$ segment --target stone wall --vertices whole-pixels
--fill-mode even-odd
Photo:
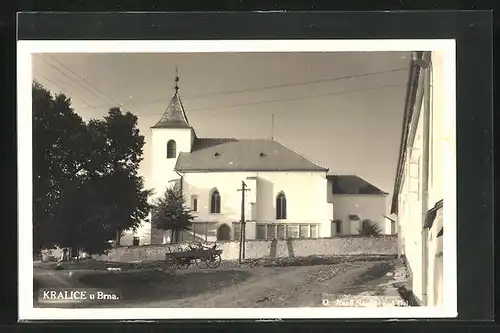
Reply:
[[[271,241],[267,240],[250,240],[246,242],[246,259],[252,259],[266,257],[300,257],[314,255],[348,255],[371,254],[382,254],[397,255],[397,236],[388,235],[379,237],[361,237],[357,236],[313,239],[300,239]],[[133,247],[118,247],[110,251],[108,254],[97,257],[98,260],[122,262],[163,260],[170,247],[173,252],[176,247],[187,245],[185,244],[166,244],[164,245],[149,245]],[[229,242],[221,242],[219,247],[222,251],[222,260],[234,260],[238,259],[239,253],[239,243],[234,241]]]

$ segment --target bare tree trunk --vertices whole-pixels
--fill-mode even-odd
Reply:
[[[115,245],[118,246],[120,245],[121,233],[121,231],[117,230],[116,232],[116,236]]]
[[[171,243],[176,243],[175,236],[175,230],[172,229],[171,232]]]

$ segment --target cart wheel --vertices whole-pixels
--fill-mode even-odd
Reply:
[[[196,258],[195,261],[196,266],[201,269],[205,269],[208,268],[208,261],[204,258]]]
[[[221,262],[221,258],[220,254],[214,254],[216,255],[212,255],[210,260],[207,263],[208,267],[214,269],[218,268],[220,266]]]
[[[165,265],[166,265],[168,269],[176,269],[177,265],[176,260],[172,257],[167,257],[165,260]]]

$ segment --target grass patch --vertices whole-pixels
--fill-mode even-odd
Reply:
[[[163,301],[174,299],[181,299],[198,295],[207,292],[212,292],[218,289],[223,289],[247,280],[252,273],[240,270],[225,270],[221,271],[213,270],[195,270],[191,272],[184,272],[178,275],[169,274],[163,271],[147,270],[142,271],[120,272],[86,272],[78,277],[79,282],[90,288],[111,289],[118,291],[121,295],[122,302],[140,302]]]
[[[34,264],[34,268],[47,269],[74,270],[86,270],[107,271],[109,268],[116,269],[118,268],[123,271],[129,270],[160,269],[167,269],[163,261],[134,262],[129,263],[121,262],[114,262],[100,261],[92,259],[86,259],[88,260],[74,261],[69,261],[57,263],[53,262],[38,263]]]

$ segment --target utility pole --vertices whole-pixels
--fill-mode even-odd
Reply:
[[[242,181],[242,185],[241,189],[236,190],[242,192],[241,203],[241,214],[240,233],[240,237],[239,258],[238,263],[241,264],[241,260],[246,258],[245,257],[245,236],[246,232],[245,207],[245,193],[246,191],[250,191],[244,181]]]

